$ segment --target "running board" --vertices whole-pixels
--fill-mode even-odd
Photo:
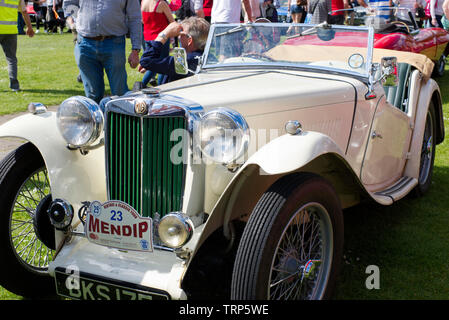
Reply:
[[[398,200],[402,198],[408,194],[418,183],[418,180],[415,178],[405,176],[400,179],[392,186],[384,190],[380,191],[374,193],[375,198],[378,197],[386,197],[390,198],[393,202]]]

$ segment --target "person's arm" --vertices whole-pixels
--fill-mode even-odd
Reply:
[[[430,0],[430,10],[431,18],[431,22],[433,26],[438,26],[438,22],[437,22],[435,10],[436,0]]]
[[[166,2],[160,2],[158,9],[160,8],[165,15],[169,23],[171,23],[175,21],[174,17],[173,16],[172,12],[169,6]]]
[[[155,40],[148,42],[148,46],[142,56],[140,60],[139,72],[143,73],[147,70],[150,70],[156,73],[166,74],[170,78],[174,78],[176,75],[174,64],[174,58],[171,56],[166,56],[161,59],[161,52],[164,44],[171,38],[179,36],[183,29],[181,25],[177,22],[172,22],[157,36]]]
[[[27,27],[26,33],[30,38],[34,36],[34,32],[29,15],[27,12],[26,5],[25,5],[23,0],[20,0],[19,7],[21,9],[21,13],[23,17]]]
[[[141,48],[142,34],[142,17],[141,13],[140,4],[138,1],[127,1],[126,13],[127,19],[128,28],[130,32],[130,36],[131,40],[132,48],[131,52],[128,58],[128,62],[131,68],[136,68],[139,64],[139,53]]]
[[[175,73],[174,62],[174,58],[171,56],[164,56],[162,59],[161,57],[164,41],[160,41],[163,39],[158,39],[151,41],[147,42],[147,47],[141,57],[140,60],[139,72],[144,73],[148,70],[152,71],[156,73],[165,74],[169,75],[169,77],[173,77]]]
[[[443,11],[447,19],[449,19],[449,0],[445,0],[443,4]]]
[[[251,6],[249,0],[242,0],[244,8],[246,12],[248,17],[248,21],[253,22]]]
[[[363,0],[358,0],[359,5],[364,7],[367,8],[368,6],[368,4]]]
[[[196,16],[203,18],[205,17],[203,9],[203,0],[194,0],[194,11]]]

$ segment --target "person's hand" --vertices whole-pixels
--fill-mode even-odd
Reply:
[[[27,28],[26,33],[30,38],[34,36],[34,34],[35,34],[33,29],[31,28]]]
[[[174,38],[180,35],[180,34],[183,30],[182,26],[180,23],[176,22],[173,22],[169,24],[163,31],[167,37],[168,38]]]
[[[145,68],[140,65],[138,67],[138,71],[143,74],[147,71]]]
[[[136,68],[139,64],[139,52],[136,50],[132,50],[128,58],[128,62],[131,68]]]
[[[438,26],[438,22],[436,18],[432,18],[432,22],[431,22],[433,26],[436,26],[434,27]]]

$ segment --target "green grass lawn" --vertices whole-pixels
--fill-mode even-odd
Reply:
[[[0,61],[0,115],[18,112],[27,110],[27,105],[31,102],[40,102],[48,106],[57,105],[70,96],[79,95],[84,95],[84,90],[82,84],[76,81],[78,70],[75,62],[73,37],[71,33],[57,34],[50,34],[39,33],[32,38],[22,35],[18,36],[18,47],[17,51],[18,65],[18,77],[22,91],[14,94],[9,88],[9,80],[5,58],[2,50]],[[130,89],[135,81],[141,81],[142,75],[135,69],[131,69],[127,63],[128,83]],[[106,94],[110,94],[108,82],[105,75]],[[131,49],[130,40],[128,40],[127,46],[128,54]]]
[[[345,245],[344,258],[334,297],[339,300],[396,299],[449,299],[449,194],[448,190],[449,182],[449,66],[446,66],[446,76],[438,80],[443,96],[443,108],[446,131],[446,140],[437,149],[431,190],[425,197],[414,199],[408,197],[391,206],[385,207],[372,203],[360,205],[345,211]],[[71,34],[57,35],[38,34],[32,39],[20,35],[18,52],[19,64],[19,78],[23,91],[17,94],[9,92],[5,60],[0,58],[0,114],[24,111],[31,100],[49,105],[55,105],[72,95],[83,95],[83,87],[75,80],[78,73],[73,56],[73,44]],[[379,266],[380,275],[380,289],[367,290],[365,283],[367,277],[366,268],[371,265]],[[141,80],[142,76],[135,70],[131,70],[128,65],[129,87],[136,81]],[[23,299],[0,287],[0,300]]]

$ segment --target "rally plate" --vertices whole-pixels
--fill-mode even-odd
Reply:
[[[141,285],[103,277],[82,272],[75,272],[67,273],[64,268],[55,268],[55,274],[56,290],[57,294],[68,298],[80,300],[170,300],[169,294],[164,291],[146,287]]]
[[[88,240],[94,243],[101,245],[125,250],[129,250],[149,252],[153,252],[152,233],[152,218],[141,217],[135,209],[126,203],[118,200],[112,200],[102,203],[94,200],[90,205],[87,211],[87,216],[85,226],[85,233]]]

